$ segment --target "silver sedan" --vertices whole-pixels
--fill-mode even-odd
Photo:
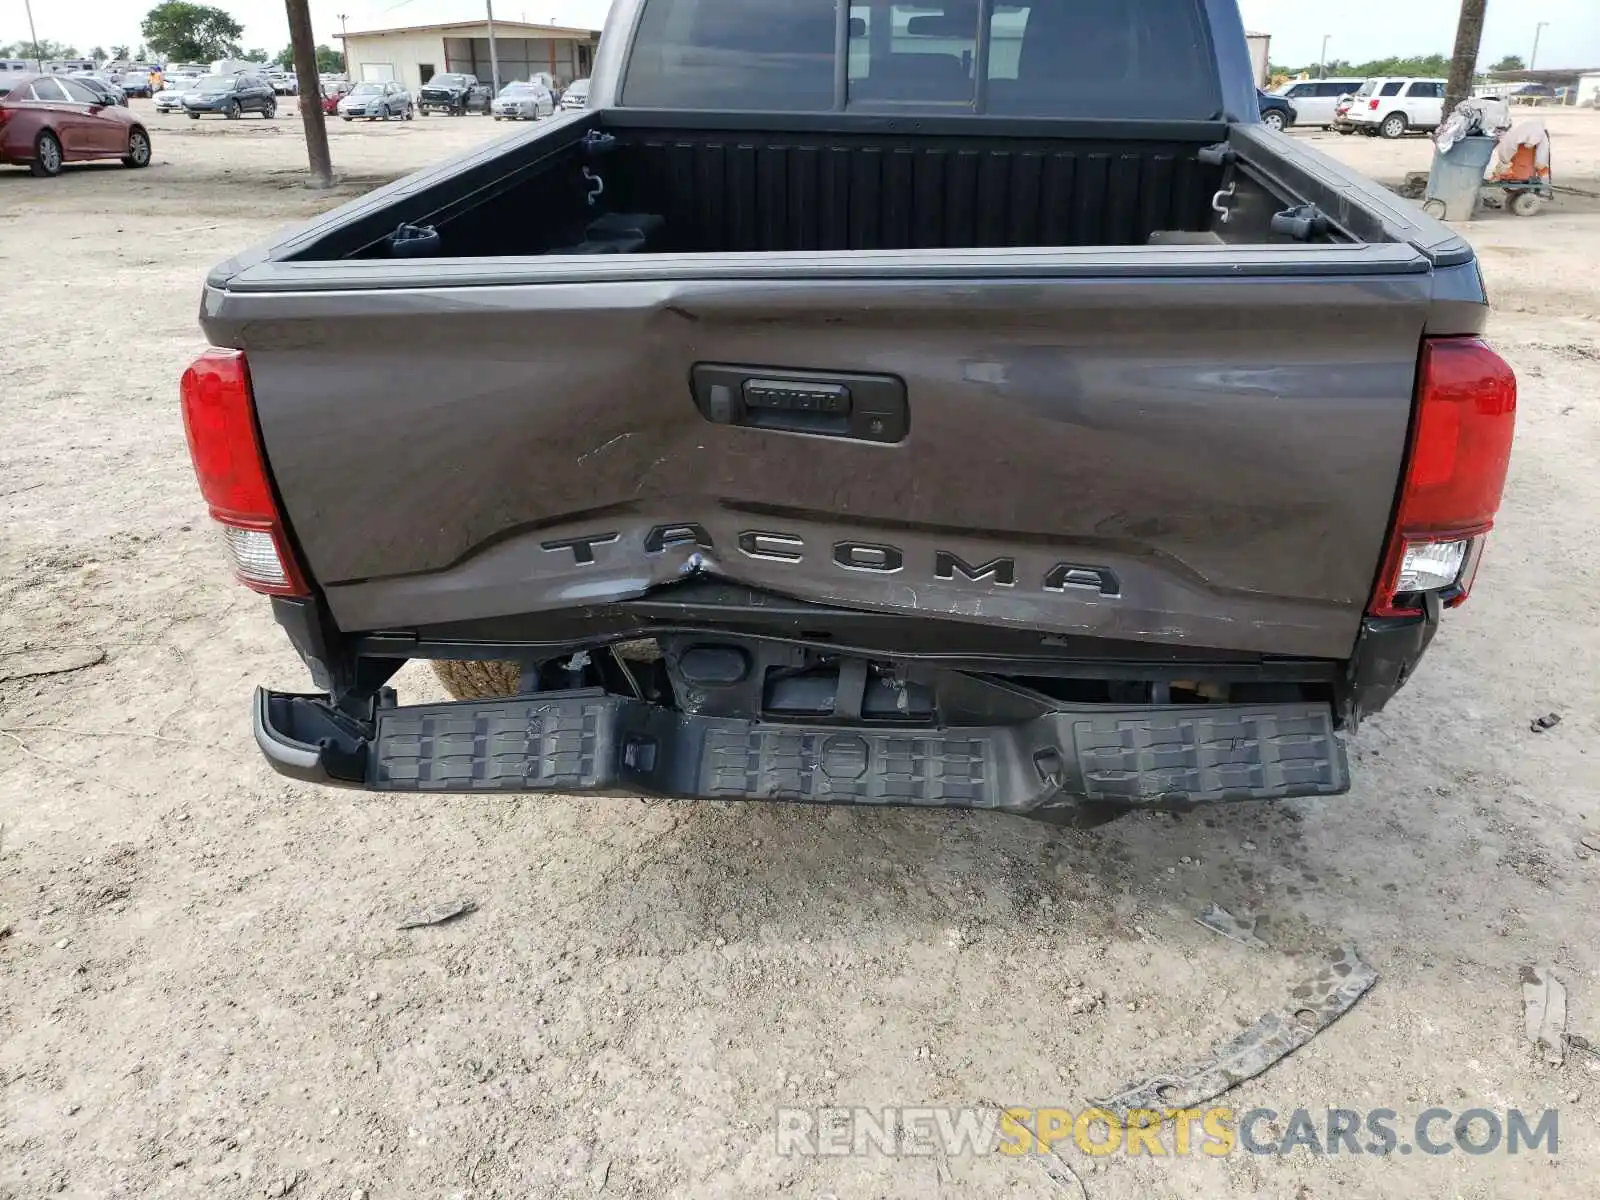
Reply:
[[[555,108],[554,96],[547,87],[537,82],[513,82],[504,86],[491,105],[491,113],[496,120],[509,119],[537,120],[554,114]]]
[[[158,112],[183,112],[182,96],[195,87],[198,79],[190,77],[181,77],[168,80],[163,89],[154,96],[154,106]]]
[[[414,115],[414,104],[410,93],[397,82],[364,82],[357,85],[337,103],[337,112],[346,122],[362,116],[370,120],[382,119],[386,121],[397,116],[409,121]]]

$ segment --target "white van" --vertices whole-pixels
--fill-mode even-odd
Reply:
[[[1274,94],[1284,96],[1296,110],[1296,127],[1319,126],[1327,130],[1335,125],[1335,108],[1340,97],[1355,93],[1366,80],[1359,78],[1335,78],[1327,79],[1291,81],[1274,90]]]
[[[1409,131],[1427,132],[1437,128],[1443,118],[1443,100],[1446,80],[1434,78],[1404,78],[1381,77],[1366,80],[1357,91],[1348,111],[1337,125],[1341,133],[1357,131],[1390,139],[1398,138]]]

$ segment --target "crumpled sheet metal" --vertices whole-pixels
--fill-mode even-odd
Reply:
[[[1122,1118],[1134,1109],[1159,1110],[1194,1107],[1259,1074],[1306,1043],[1350,1009],[1377,982],[1377,972],[1361,959],[1353,947],[1339,948],[1314,976],[1290,990],[1288,1002],[1277,1011],[1271,1012],[1203,1058],[1171,1072],[1160,1073],[1129,1084],[1110,1097],[1092,1102]]]
[[[1525,1009],[1525,1027],[1528,1040],[1539,1046],[1542,1056],[1549,1065],[1562,1066],[1567,1041],[1566,1028],[1567,1018],[1566,989],[1548,965],[1538,968],[1524,968],[1521,978]]]
[[[468,898],[434,903],[405,915],[396,928],[400,930],[406,930],[440,925],[477,911],[477,904]]]
[[[1195,919],[1196,923],[1229,939],[1257,949],[1267,949],[1266,943],[1256,935],[1257,919],[1253,916],[1243,918],[1236,916],[1213,902],[1208,904]]]

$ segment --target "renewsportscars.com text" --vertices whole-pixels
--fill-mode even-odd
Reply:
[[[1559,1113],[1551,1108],[1534,1113],[1477,1107],[1457,1111],[1435,1107],[1408,1114],[1392,1109],[1298,1108],[1286,1113],[1266,1108],[1240,1110],[1221,1106],[1181,1109],[1134,1109],[1122,1117],[1102,1108],[886,1107],[779,1108],[776,1112],[776,1151],[781,1156],[917,1155],[930,1154],[960,1155],[1053,1153],[1074,1148],[1089,1156],[1224,1156],[1240,1152],[1259,1155],[1412,1155],[1558,1153]]]

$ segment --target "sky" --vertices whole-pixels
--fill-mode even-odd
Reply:
[[[1450,53],[1460,0],[1340,0],[1336,3],[1274,0],[1239,0],[1247,28],[1272,34],[1271,60],[1290,67],[1318,61],[1323,35],[1329,33],[1328,56],[1357,62],[1393,55]],[[1489,0],[1481,60],[1484,65],[1510,53],[1530,57],[1536,22],[1549,22],[1539,40],[1538,67],[1600,67],[1600,0]],[[32,0],[38,37],[75,44],[80,51],[121,42],[137,45],[145,0]],[[485,11],[481,0],[311,0],[316,40],[333,44],[342,11],[352,31],[477,18]],[[503,19],[601,28],[609,0],[501,0],[495,15]],[[283,0],[208,0],[244,23],[243,48],[262,47],[275,53],[288,43]],[[0,0],[0,43],[29,38],[23,0]]]

